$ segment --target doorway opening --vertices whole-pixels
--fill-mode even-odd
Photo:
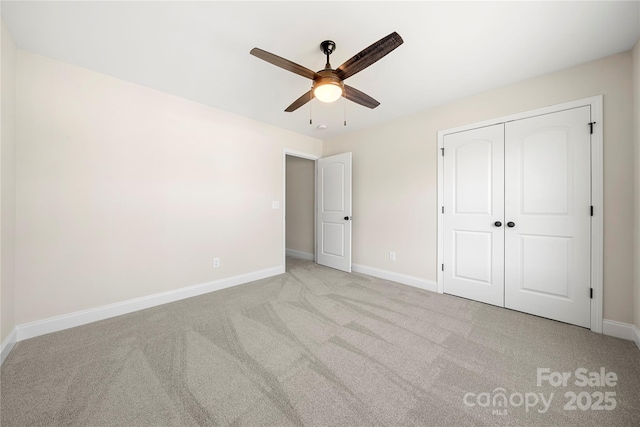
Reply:
[[[285,152],[284,227],[285,234],[284,238],[285,256],[284,260],[285,268],[288,269],[287,257],[315,261],[315,247],[316,243],[315,230],[315,213],[316,203],[315,198],[316,190],[315,176],[316,163],[314,158]]]
[[[283,238],[282,242],[283,266],[287,268],[286,256],[310,260],[320,265],[351,273],[352,242],[352,153],[348,152],[321,158],[316,156],[285,149],[283,155]]]

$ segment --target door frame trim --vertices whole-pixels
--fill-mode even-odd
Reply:
[[[553,113],[584,106],[590,106],[591,112],[591,120],[595,123],[591,137],[591,198],[594,209],[594,215],[591,219],[591,286],[593,290],[593,297],[591,301],[591,310],[590,328],[592,332],[603,333],[603,246],[604,242],[603,227],[604,199],[603,154],[603,96],[599,95],[532,110],[438,131],[437,136],[437,156],[438,160],[437,185],[438,190],[437,205],[438,213],[437,218],[437,293],[444,293],[444,277],[441,267],[444,259],[442,210],[444,194],[444,186],[443,173],[444,161],[440,150],[444,148],[444,139],[446,135],[532,117]]]
[[[282,211],[282,265],[284,270],[286,271],[286,204],[287,200],[286,193],[286,181],[287,177],[286,170],[286,160],[287,156],[296,157],[314,161],[314,248],[313,261],[316,262],[316,247],[317,237],[316,233],[317,223],[316,225],[317,217],[316,213],[317,207],[317,191],[316,187],[317,173],[317,160],[323,156],[292,150],[293,149],[283,148],[283,183],[282,192],[283,196]]]

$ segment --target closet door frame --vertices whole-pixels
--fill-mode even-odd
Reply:
[[[438,196],[437,205],[438,213],[437,236],[437,292],[442,294],[444,290],[444,277],[442,266],[444,261],[443,238],[443,217],[444,189],[444,164],[443,155],[445,135],[537,116],[590,105],[593,132],[591,136],[591,201],[594,211],[591,221],[591,285],[592,291],[590,328],[592,332],[602,333],[603,327],[603,192],[603,95],[586,98],[506,116],[439,131],[437,132],[438,150],[437,154],[438,162]]]

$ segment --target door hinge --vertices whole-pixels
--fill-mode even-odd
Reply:
[[[443,263],[441,267],[442,271],[444,271],[444,265]]]
[[[590,288],[590,298],[593,299],[593,288]]]
[[[446,149],[442,148],[441,149],[441,155],[444,156],[444,150]]]
[[[594,208],[592,205],[590,208],[590,215],[593,216],[594,216]]]
[[[443,205],[442,208],[441,212],[444,213],[445,213],[445,209]]]
[[[590,127],[590,134],[593,134],[593,125],[597,123],[594,121],[595,122],[591,122],[588,124]]]

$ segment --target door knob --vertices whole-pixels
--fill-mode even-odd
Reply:
[[[345,215],[344,220],[351,220],[351,217],[350,216],[346,216]]]
[[[501,227],[502,225],[503,224],[499,221],[497,221],[493,224],[497,227]]]
[[[515,225],[515,223],[510,221],[510,222],[507,223],[507,226],[511,228],[513,228]]]

